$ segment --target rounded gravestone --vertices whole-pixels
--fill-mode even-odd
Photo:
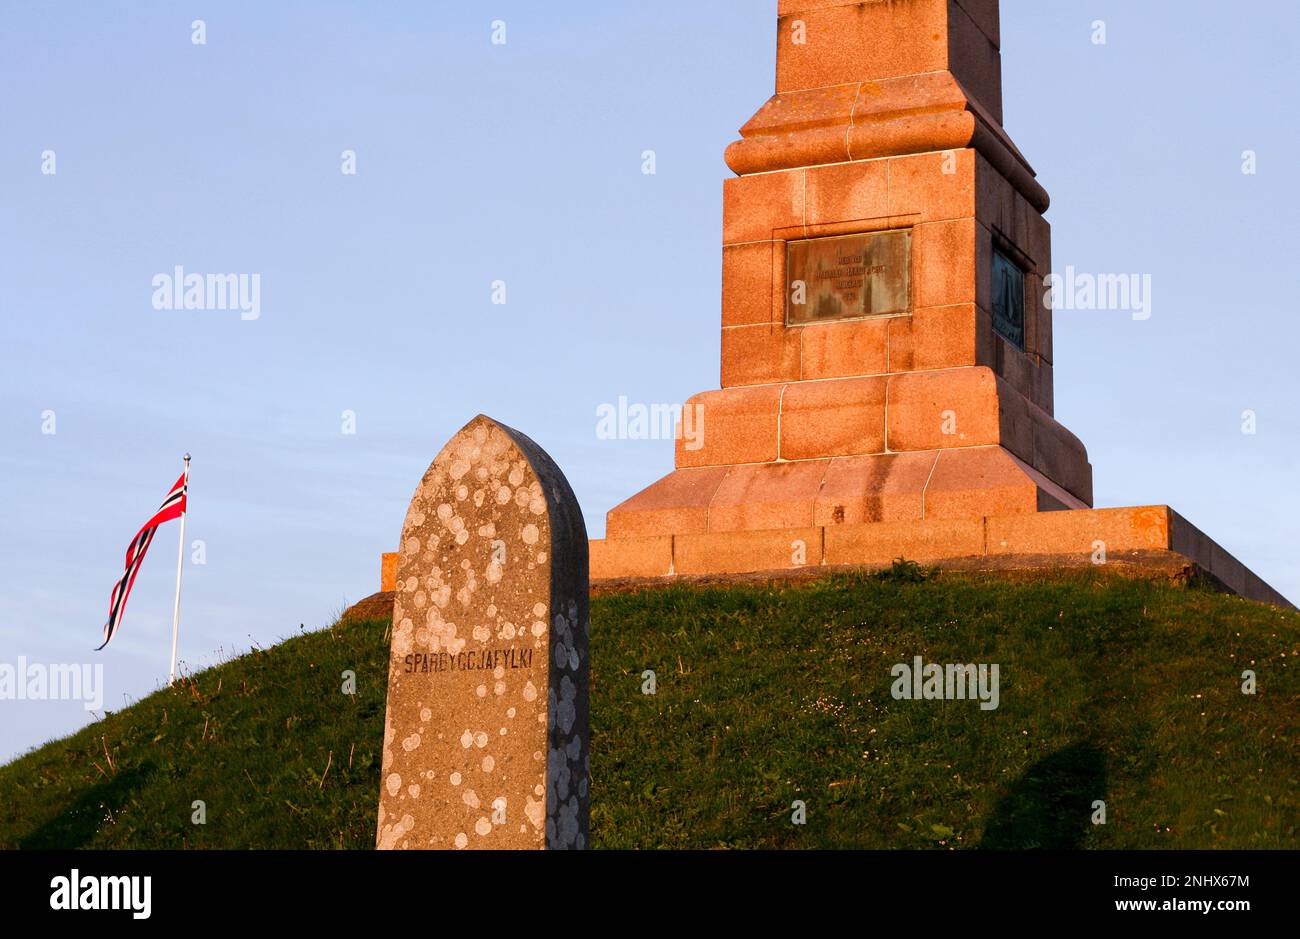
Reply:
[[[452,438],[435,459],[415,492],[404,525],[397,567],[377,836],[380,849],[494,849],[583,848],[588,841],[588,673],[588,544],[582,516],[569,484],[551,458],[527,436],[479,415]]]

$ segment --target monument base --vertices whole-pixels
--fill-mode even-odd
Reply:
[[[951,520],[921,520],[798,527],[742,532],[655,535],[590,541],[590,577],[593,593],[684,582],[711,583],[766,579],[803,580],[839,570],[884,568],[900,557],[940,569],[1008,572],[1100,566],[1117,573],[1184,581],[1200,575],[1229,593],[1286,609],[1296,609],[1293,604],[1206,535],[1167,506],[1072,510]],[[397,554],[385,554],[381,574],[381,593],[356,605],[356,619],[373,613],[373,605],[391,605]]]
[[[875,454],[734,465],[681,467],[614,508],[607,514],[607,538],[614,540],[650,536],[834,527],[872,523],[976,518],[1092,507],[1002,446],[981,446],[958,449]]]
[[[1166,505],[1110,509],[1076,509],[955,519],[937,519],[611,538],[591,541],[591,580],[594,588],[632,580],[663,583],[731,575],[768,574],[787,576],[851,568],[883,567],[900,558],[943,568],[1008,570],[1129,563],[1142,558],[1159,566],[1183,564],[1235,595],[1289,609],[1295,606],[1216,543]]]

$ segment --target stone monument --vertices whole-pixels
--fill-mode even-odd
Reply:
[[[568,482],[549,456],[528,437],[480,415],[455,435],[434,460],[411,500],[393,570],[395,592],[377,835],[379,849],[501,849],[584,848],[588,842],[589,692],[588,544],[582,516]]]
[[[1005,568],[1109,564],[1184,577],[1198,572],[1238,595],[1286,606],[1290,603],[1224,549],[1166,505],[1094,509],[1091,466],[1084,445],[1055,417],[1053,323],[1044,282],[1052,268],[1048,194],[1003,127],[1000,17],[998,0],[778,0],[776,89],[725,152],[734,177],[723,183],[721,388],[691,398],[692,435],[677,441],[675,471],[608,512],[606,538],[591,543],[591,580],[617,582],[886,565],[898,557],[935,565]]]
[[[1054,417],[1052,315],[1043,286],[1052,269],[1048,195],[1003,127],[998,0],[778,0],[776,92],[742,129],[725,156],[736,177],[725,180],[722,249],[721,388],[690,399],[697,437],[677,443],[675,471],[608,512],[606,539],[592,543],[592,578],[601,581],[889,563],[900,555],[919,561],[1036,556],[1074,559],[1145,552],[1178,553],[1235,593],[1285,604],[1266,584],[1165,505],[1093,511],[1092,470],[1083,444]]]

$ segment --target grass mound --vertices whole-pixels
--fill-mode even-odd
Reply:
[[[880,575],[837,576],[801,586],[669,588],[592,599],[592,843],[597,848],[1296,848],[1300,767],[1300,616],[1210,592],[1083,573],[1055,574],[1030,581],[927,573],[911,564]],[[0,768],[0,846],[28,848],[371,848],[374,842],[386,675],[387,621],[354,622],[299,636],[217,666]],[[999,707],[985,711],[973,700],[895,700],[891,667],[919,656],[927,663],[983,663],[999,665]],[[1246,669],[1257,674],[1257,694],[1241,692]],[[792,824],[796,801],[805,805],[806,824]],[[347,671],[355,674],[356,694],[342,693]],[[1095,824],[1097,802],[1105,802],[1105,824]],[[207,823],[194,824],[200,801]]]

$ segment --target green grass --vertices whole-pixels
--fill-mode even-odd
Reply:
[[[802,586],[674,588],[593,599],[592,842],[603,848],[1296,848],[1300,767],[1300,616],[1205,591],[1085,574],[1057,574],[1030,582],[956,575],[933,578],[906,568],[885,576],[840,576]],[[0,846],[127,848],[369,848],[373,846],[385,688],[386,623],[337,625],[222,664],[0,768]],[[917,655],[929,662],[999,663],[1000,708],[984,712],[972,701],[894,701],[889,667]],[[1241,672],[1258,673],[1259,694],[1241,694]],[[1106,825],[1091,825],[1092,802],[1106,801]],[[357,673],[357,694],[341,694],[344,670]],[[793,801],[807,804],[807,824],[791,824]],[[206,802],[207,824],[191,824],[194,800]],[[657,694],[641,693],[646,669],[656,671]]]

